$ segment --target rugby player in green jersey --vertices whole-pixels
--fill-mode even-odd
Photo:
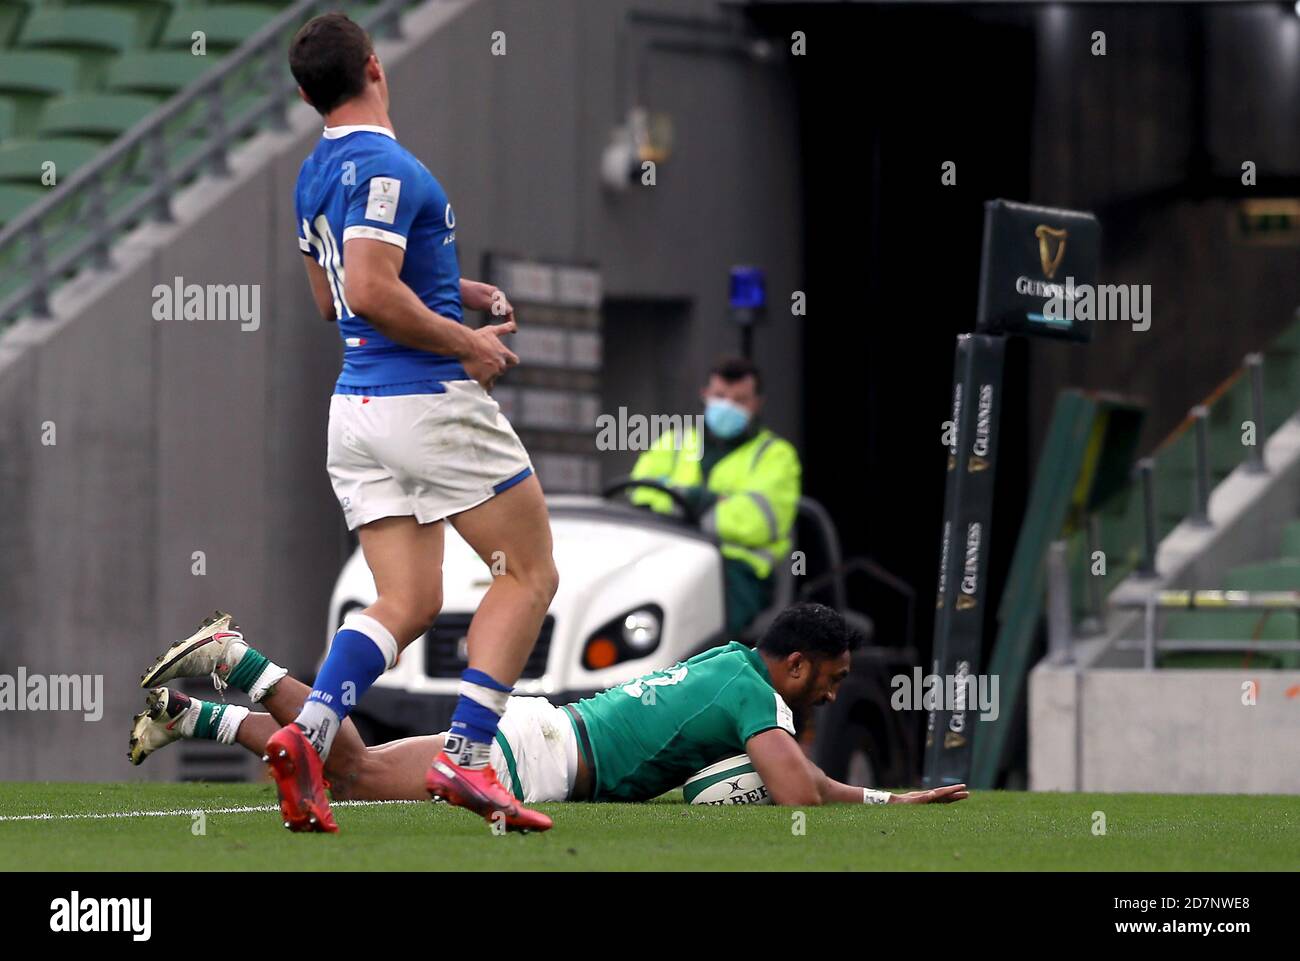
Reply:
[[[793,708],[809,708],[832,700],[848,672],[857,634],[836,611],[818,604],[799,604],[780,613],[754,649],[733,642],[571,704],[557,706],[538,696],[510,698],[490,757],[499,778],[523,803],[562,801],[646,801],[678,787],[703,768],[731,755],[747,754],[775,804],[804,806],[831,803],[923,803],[959,801],[969,796],[963,784],[897,795],[836,782],[809,761],[794,737]],[[165,687],[150,690],[147,709],[134,719],[129,757],[137,765],[152,752],[179,738],[205,738],[242,745],[261,756],[268,738],[296,715],[311,689],[248,645],[226,614],[217,614],[191,637],[172,646],[146,675],[151,682],[213,674],[219,685],[244,690],[271,713],[259,714],[242,707],[202,701]],[[442,747],[443,735],[423,736],[367,747],[350,721],[346,721],[329,755],[326,772],[335,799],[426,800],[425,772]]]

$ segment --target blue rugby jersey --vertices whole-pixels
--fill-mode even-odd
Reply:
[[[443,188],[423,164],[398,143],[391,131],[381,126],[355,125],[325,128],[322,138],[301,166],[295,193],[300,251],[315,258],[325,271],[333,297],[339,332],[345,347],[343,366],[335,390],[344,393],[377,392],[368,389],[396,385],[399,389],[383,393],[427,393],[443,381],[469,379],[458,358],[414,349],[389,340],[349,308],[344,295],[344,243],[351,238],[368,238],[394,244],[405,251],[400,277],[433,312],[458,322],[462,320],[454,213]]]

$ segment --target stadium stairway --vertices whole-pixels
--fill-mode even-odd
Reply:
[[[1219,479],[1209,498],[1208,524],[1189,517],[1192,466],[1185,458],[1191,432],[1185,431],[1164,447],[1165,471],[1157,491],[1160,535],[1153,577],[1135,571],[1138,556],[1121,548],[1133,539],[1133,515],[1116,528],[1128,532],[1105,547],[1123,562],[1115,568],[1121,580],[1109,590],[1101,633],[1075,638],[1069,648],[1043,658],[1031,671],[1029,687],[1029,769],[1031,790],[1162,791],[1197,793],[1290,793],[1300,791],[1300,739],[1294,736],[1300,692],[1300,654],[1269,648],[1268,640],[1300,640],[1300,617],[1292,611],[1171,610],[1158,620],[1158,638],[1196,643],[1217,641],[1260,642],[1244,651],[1158,651],[1154,670],[1144,670],[1144,601],[1154,592],[1165,590],[1300,590],[1300,391],[1293,374],[1295,328],[1284,334],[1271,367],[1266,362],[1264,382],[1274,390],[1265,403],[1264,471],[1255,470],[1243,458],[1241,426],[1250,409],[1238,398],[1229,401],[1228,414],[1209,418],[1212,477]],[[1138,496],[1123,511],[1141,510]],[[1232,389],[1215,398],[1222,404]]]

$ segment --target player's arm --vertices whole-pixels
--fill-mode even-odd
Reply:
[[[842,783],[830,778],[808,759],[794,737],[781,728],[771,728],[752,737],[746,743],[746,751],[775,804],[803,807],[837,803],[949,803],[969,797],[964,784],[902,794],[874,791]]]
[[[970,797],[965,784],[950,785],[934,789],[895,794],[842,783],[830,778],[819,768],[809,761],[817,779],[823,803],[906,803],[915,804],[938,803],[951,803]]]
[[[825,803],[822,784],[816,775],[820,774],[807,759],[794,737],[782,728],[774,727],[761,732],[748,739],[745,748],[755,769],[766,786],[774,804],[794,806],[815,806]]]
[[[401,247],[381,240],[354,237],[344,241],[345,299],[350,310],[367,321],[388,339],[412,348],[459,358],[472,378],[487,386],[509,367],[518,363],[518,357],[501,343],[500,337],[517,329],[513,320],[472,330],[429,309],[399,277],[405,253]]]
[[[303,260],[307,273],[310,287],[313,298],[323,319],[329,322],[336,321],[336,315],[333,297],[325,270],[310,256],[304,256]]]

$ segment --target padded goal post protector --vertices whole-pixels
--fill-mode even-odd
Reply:
[[[976,332],[1037,336],[1086,342],[1092,338],[1093,320],[1074,317],[1073,306],[1080,296],[1079,288],[1096,285],[1099,260],[1100,226],[1092,213],[1023,204],[996,198],[986,203]]]
[[[979,671],[987,594],[987,579],[1006,338],[997,335],[965,334],[958,336],[954,368],[952,441],[949,449],[936,610],[932,673],[944,680],[944,704],[928,715],[923,783],[930,788],[967,781],[970,768],[972,739],[979,712],[978,705],[962,702],[970,689],[963,682],[968,676],[973,684]],[[950,677],[957,700],[952,710],[947,702]]]

